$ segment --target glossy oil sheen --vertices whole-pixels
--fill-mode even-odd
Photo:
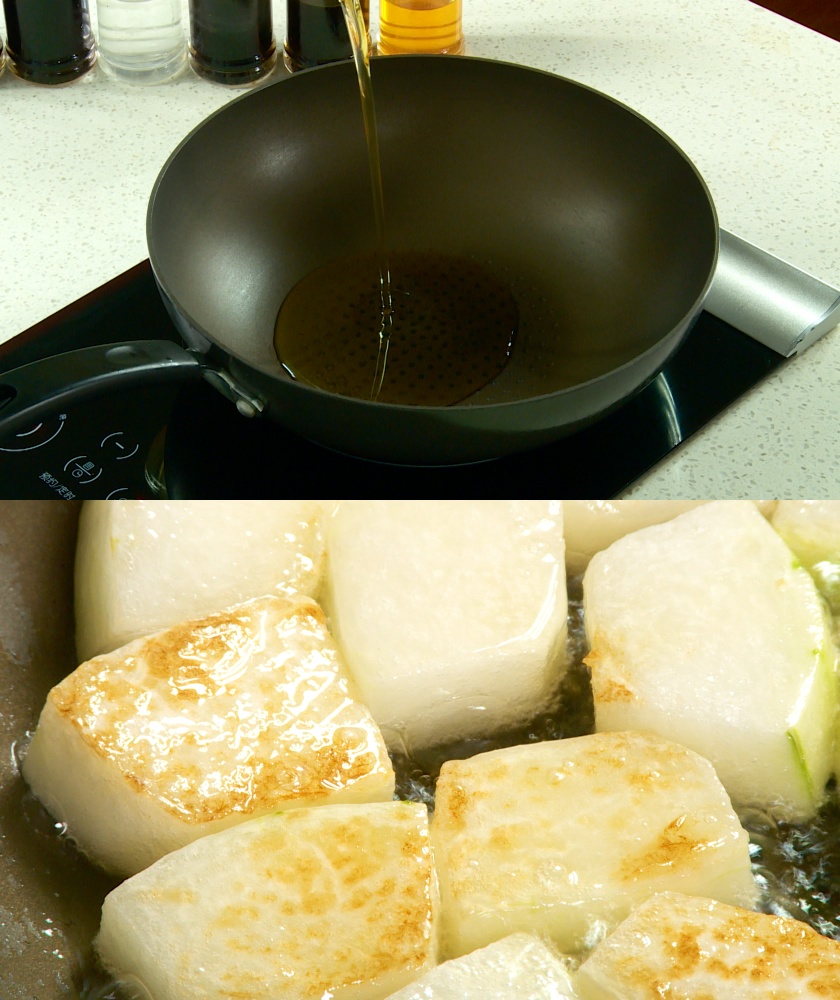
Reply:
[[[517,306],[507,286],[486,267],[471,259],[426,252],[389,252],[393,314],[386,365],[379,356],[381,309],[378,261],[371,255],[333,261],[307,276],[288,295],[279,313],[275,330],[275,350],[282,364],[296,378],[336,394],[390,403],[445,406],[461,402],[494,380],[506,367],[513,345],[518,319]],[[384,376],[377,390],[378,370],[384,366]]]

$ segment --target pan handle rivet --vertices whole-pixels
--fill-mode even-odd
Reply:
[[[257,416],[259,411],[253,404],[246,400],[240,399],[235,402],[237,411],[244,417],[252,418]]]

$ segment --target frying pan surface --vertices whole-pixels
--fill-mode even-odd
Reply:
[[[420,464],[473,461],[532,447],[580,428],[640,389],[657,373],[699,314],[716,265],[719,229],[709,192],[693,165],[662,132],[631,110],[594,90],[548,73],[490,60],[410,56],[373,60],[372,73],[380,135],[389,247],[475,257],[507,282],[519,306],[520,328],[511,361],[498,379],[464,404],[448,407],[397,406],[333,395],[289,378],[274,353],[272,339],[277,314],[287,294],[302,278],[329,260],[374,250],[375,240],[367,155],[355,71],[349,62],[306,71],[248,94],[206,120],[176,150],[159,175],[149,206],[147,233],[152,267],[168,309],[188,344],[222,363],[235,381],[264,404],[264,414],[329,447],[368,458]]]

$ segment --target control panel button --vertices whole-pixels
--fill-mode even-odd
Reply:
[[[37,423],[33,426],[8,437],[0,442],[0,451],[7,452],[22,452],[35,450],[48,444],[58,436],[64,428],[67,414],[60,414],[55,417]]]
[[[63,465],[64,471],[69,473],[78,485],[86,485],[92,483],[102,475],[103,468],[85,454],[75,456]]]
[[[115,458],[118,461],[130,459],[138,452],[139,448],[138,444],[125,439],[124,433],[121,430],[107,435],[100,441],[100,448],[105,452],[106,456]]]

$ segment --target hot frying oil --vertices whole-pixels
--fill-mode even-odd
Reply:
[[[379,333],[382,322],[381,284],[376,254],[335,260],[311,273],[293,288],[280,309],[275,329],[274,348],[282,364],[295,378],[336,394],[399,404],[446,406],[461,402],[494,380],[505,369],[513,346],[518,322],[518,308],[506,284],[498,279],[490,269],[471,259],[429,252],[389,252],[391,321],[383,357]]]

